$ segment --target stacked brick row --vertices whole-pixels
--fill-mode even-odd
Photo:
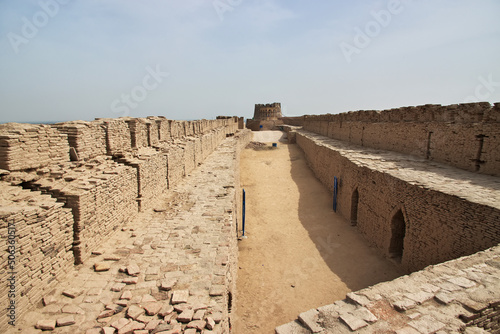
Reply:
[[[135,169],[137,177],[137,198],[140,212],[141,211],[148,209],[155,205],[155,199],[168,189],[167,172],[167,156],[163,153],[150,148],[144,148],[138,151],[137,156],[128,156],[118,160],[122,163]]]
[[[473,103],[447,106],[435,105],[428,105],[380,111],[363,111],[351,112],[334,115],[303,116],[304,129],[331,138],[340,140],[367,147],[404,153],[443,163],[470,171],[500,176],[500,128],[498,124],[500,120],[500,102],[492,106],[488,103]],[[291,125],[298,123],[293,119],[284,118]]]
[[[131,139],[131,135],[130,130],[128,124],[121,119],[106,119],[102,121],[105,123],[106,131],[107,155],[120,155],[131,151],[132,146]]]
[[[345,143],[299,129],[296,135],[297,144],[304,150],[308,162],[318,179],[333,192],[335,175],[340,179],[337,200],[337,212],[349,221],[353,221],[369,244],[377,248],[386,256],[392,257],[391,245],[395,237],[393,230],[396,213],[401,210],[404,217],[404,241],[399,260],[405,270],[412,271],[492,247],[500,242],[500,228],[498,224],[500,191],[495,185],[496,177],[473,174],[462,170],[429,165],[426,161],[391,152],[382,152]]]
[[[37,168],[60,162],[69,161],[69,147],[66,135],[47,125],[36,125],[9,123],[0,125],[0,169],[4,169],[14,171]]]
[[[61,164],[38,172],[40,179],[31,183],[31,187],[36,190],[40,190],[65,203],[65,207],[71,208],[74,220],[73,241],[74,263],[79,264],[86,260],[108,234],[122,225],[137,213],[137,173],[135,169],[115,162],[109,157],[101,157],[83,164]]]
[[[77,154],[78,160],[87,160],[102,155],[106,155],[107,151],[106,145],[106,130],[103,123],[100,121],[94,121],[90,122],[84,121],[75,121],[71,122],[59,123],[54,125],[58,130],[68,136],[68,142],[71,148],[75,150]],[[75,160],[72,156],[72,160]]]
[[[37,192],[32,192],[0,181],[0,272],[2,276],[2,283],[0,287],[0,328],[5,328],[11,319],[12,311],[7,309],[12,301],[14,302],[15,318],[18,318],[31,308],[39,304],[43,291],[50,291],[57,284],[56,278],[64,277],[73,267],[73,256],[71,250],[73,238],[73,221],[70,209],[63,208],[64,203],[57,203],[55,199]]]
[[[134,118],[125,122],[129,125],[131,140],[131,144],[132,148],[148,147],[150,142],[149,137],[148,126],[151,123],[145,119],[141,118]]]

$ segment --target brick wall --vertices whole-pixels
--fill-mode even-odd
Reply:
[[[494,199],[499,190],[487,196],[489,184],[494,185],[495,177],[472,174],[473,178],[468,178],[468,172],[462,171],[455,176],[444,168],[437,167],[433,169],[427,166],[425,161],[406,161],[404,155],[390,154],[379,157],[377,151],[351,145],[305,131],[299,130],[296,139],[299,146],[304,150],[308,163],[320,181],[333,191],[334,175],[340,179],[340,185],[338,189],[338,213],[348,220],[353,220],[353,208],[357,193],[356,223],[360,232],[368,242],[388,257],[397,257],[391,249],[391,241],[394,237],[393,220],[400,209],[405,224],[404,249],[402,253],[401,266],[408,271],[419,270],[428,265],[439,263],[482,250],[500,243],[500,227],[497,222],[500,215],[500,204],[494,200],[485,202],[484,198],[490,196]],[[456,188],[447,189],[455,181]],[[365,162],[371,160],[373,164],[369,165]]]
[[[99,121],[85,122],[87,121],[75,121],[73,122],[66,122],[53,125],[57,129],[68,136],[68,140],[69,146],[75,150],[77,157],[71,156],[71,160],[86,160],[100,155],[104,155],[107,153],[106,140],[106,129],[103,122]]]
[[[303,123],[304,129],[309,131],[336,139],[368,147],[394,151],[412,155],[443,163],[470,171],[499,176],[500,173],[500,102],[492,106],[488,103],[473,103],[447,106],[435,105],[428,105],[379,111],[363,111],[351,112],[334,115],[305,115]],[[296,118],[283,118],[284,121],[291,125],[301,124]]]
[[[57,203],[55,199],[41,193],[23,189],[0,181],[0,271],[2,279],[0,286],[0,330],[4,331],[8,327],[8,320],[7,308],[10,300],[15,301],[15,314],[17,319],[40,303],[43,291],[50,291],[57,283],[57,279],[64,277],[73,268],[73,256],[71,250],[73,238],[73,221],[70,209],[63,208],[64,203]],[[11,279],[15,287],[15,298],[8,298],[10,288],[7,279]],[[13,262],[9,264],[9,254]],[[9,274],[14,271],[14,275]]]
[[[59,162],[69,161],[69,148],[67,135],[59,132],[48,125],[38,125],[11,123],[0,124],[0,169],[4,169],[12,171],[16,171],[43,167],[51,164],[55,164]]]

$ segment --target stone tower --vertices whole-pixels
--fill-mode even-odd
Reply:
[[[279,103],[273,103],[271,104],[256,104],[255,107],[253,120],[277,120],[282,117],[281,108],[281,104]]]

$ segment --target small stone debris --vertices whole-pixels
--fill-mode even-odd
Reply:
[[[116,283],[111,287],[111,291],[117,292],[121,292],[121,290],[127,285],[124,283]]]
[[[210,288],[209,295],[212,296],[223,296],[226,290],[226,287],[223,285],[214,285]]]
[[[69,326],[75,324],[76,322],[73,316],[65,316],[67,317],[60,318],[56,320],[56,326],[58,327]]]
[[[35,328],[43,330],[55,330],[56,326],[56,320],[39,320],[36,324]]]
[[[132,333],[136,330],[141,330],[145,328],[145,324],[140,322],[135,321],[131,321],[133,322],[130,322],[126,325],[120,329],[118,330],[118,334],[125,334]]]
[[[132,319],[136,320],[139,316],[145,313],[145,310],[142,308],[135,305],[131,305],[128,309],[127,312],[127,316]],[[141,327],[140,329],[142,329]]]
[[[204,329],[206,325],[206,321],[202,320],[195,320],[190,322],[189,322],[186,327],[188,328],[192,328],[196,329],[200,331]]]
[[[53,296],[47,296],[43,298],[43,302],[44,306],[49,306],[47,305],[53,304],[57,302],[56,298]]]
[[[158,314],[158,313],[161,309],[163,305],[159,302],[148,302],[144,304],[143,303],[143,307],[146,312],[147,315],[152,316]]]
[[[131,278],[126,278],[122,280],[122,283],[124,283],[128,285],[137,284],[138,282],[138,277],[129,277]]]
[[[113,255],[107,255],[109,256],[105,256],[104,259],[106,261],[120,261],[121,259],[121,257]]]
[[[114,310],[107,309],[103,311],[97,316],[97,319],[107,318],[113,316],[115,314]]]
[[[173,288],[177,281],[178,280],[172,279],[167,279],[169,280],[164,280],[161,282],[160,289],[165,291],[169,291]]]
[[[95,272],[99,272],[108,271],[110,268],[110,264],[105,262],[98,262],[94,264],[94,270]]]
[[[215,328],[215,322],[213,318],[211,317],[207,317],[206,320],[206,325],[207,329],[212,330]]]
[[[132,292],[129,290],[125,290],[121,295],[120,299],[130,300],[132,297]]]
[[[190,309],[188,309],[184,311],[177,317],[177,321],[184,323],[187,323],[191,321],[194,315],[194,311]]]
[[[171,300],[172,305],[183,303],[187,303],[189,295],[189,291],[187,290],[178,290],[173,292]]]
[[[127,270],[128,275],[133,276],[138,276],[140,272],[140,269],[138,265],[136,264],[131,264],[129,265],[128,265],[126,270]]]
[[[83,292],[81,291],[82,290],[74,289],[63,290],[62,295],[73,299],[80,295]]]
[[[368,326],[368,323],[363,320],[360,319],[351,314],[344,314],[340,316],[340,319],[353,331],[355,331],[361,328]]]
[[[102,330],[102,334],[114,334],[116,330],[115,328],[111,327],[103,327]]]

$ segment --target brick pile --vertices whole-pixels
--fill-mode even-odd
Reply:
[[[61,133],[47,125],[38,125],[11,123],[0,124],[0,168],[13,171],[38,168],[52,164],[69,161],[69,148],[67,135]]]
[[[63,133],[67,135],[69,146],[75,150],[78,160],[87,160],[100,155],[106,155],[107,151],[106,145],[106,130],[102,121],[94,121],[90,122],[84,121],[74,121],[72,122],[67,122],[55,124],[53,126]],[[76,161],[75,157],[71,155],[71,160]]]
[[[71,210],[63,207],[64,203],[58,203],[55,199],[36,191],[32,191],[9,185],[8,183],[0,181],[0,273],[2,273],[2,283],[0,287],[0,329],[4,329],[8,326],[7,309],[10,299],[15,301],[16,318],[20,317],[30,309],[39,304],[44,290],[49,291],[55,287],[59,281],[55,280],[63,277],[73,268],[73,256],[71,250],[73,238],[73,222]],[[9,246],[14,246],[13,255],[10,259],[15,261],[10,269],[9,258]],[[15,298],[7,298],[10,291],[9,282],[14,285]],[[8,238],[10,234],[15,238]],[[14,275],[9,274],[14,271]],[[9,281],[13,277],[13,281]]]

